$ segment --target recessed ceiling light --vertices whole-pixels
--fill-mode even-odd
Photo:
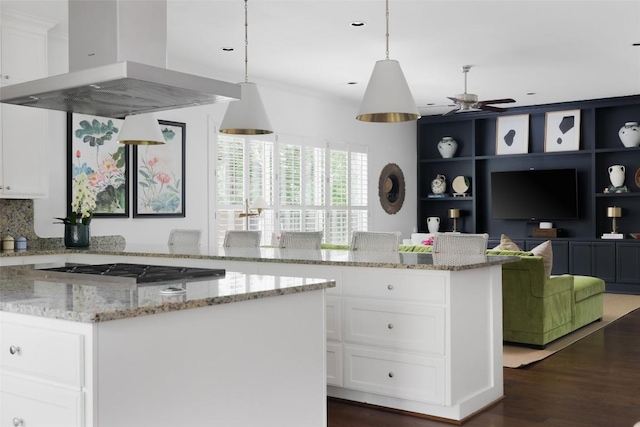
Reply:
[[[229,52],[234,51],[234,48],[232,47],[222,47],[222,50],[226,52]]]
[[[353,27],[361,27],[366,25],[366,23],[362,21],[354,21],[349,24]]]

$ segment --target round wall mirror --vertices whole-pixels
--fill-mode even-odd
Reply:
[[[395,214],[401,209],[405,196],[405,182],[403,172],[397,164],[390,163],[385,166],[381,173],[379,181],[379,196],[381,205],[388,214]]]

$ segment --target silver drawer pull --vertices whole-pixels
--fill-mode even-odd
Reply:
[[[387,286],[388,290],[393,290],[394,286],[393,288],[393,284],[392,286],[391,284]]]
[[[20,354],[21,350],[20,347],[12,346],[9,349],[10,354],[14,355],[19,354]]]
[[[22,419],[15,417],[12,420],[12,425],[15,427],[17,427],[23,425],[23,419]]]
[[[388,324],[388,329],[393,329],[394,327],[395,326],[391,323]]]
[[[389,378],[393,378],[394,377],[394,373],[393,372],[389,372],[388,374]]]

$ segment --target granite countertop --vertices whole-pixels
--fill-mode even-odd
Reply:
[[[187,291],[182,294],[165,295],[159,292],[168,288],[171,283],[141,285],[111,282],[107,280],[93,281],[38,277],[33,270],[53,265],[29,265],[0,268],[0,311],[81,322],[92,323],[229,303],[323,289],[335,287],[335,281],[323,279],[254,275],[250,275],[227,271],[224,278],[193,281],[172,285],[184,287]]]
[[[71,254],[75,253],[120,256],[124,255],[182,259],[186,258],[262,262],[281,262],[286,263],[370,267],[459,271],[519,261],[519,257],[484,255],[450,255],[409,252],[392,253],[388,252],[375,252],[340,250],[292,250],[260,247],[255,249],[223,248],[205,249],[197,247],[171,247],[164,245],[126,244],[123,250],[121,246],[110,248],[105,245],[78,250],[62,249],[30,249],[20,252],[0,252],[0,265],[2,257]]]

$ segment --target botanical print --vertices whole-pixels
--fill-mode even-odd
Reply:
[[[134,150],[134,162],[136,166],[136,172],[134,188],[134,198],[135,202],[134,217],[147,215],[156,217],[177,216],[184,217],[184,158],[185,136],[185,124],[175,122],[159,121],[166,144],[160,145],[137,146]]]
[[[94,216],[128,216],[128,154],[126,145],[117,144],[117,135],[121,128],[123,120],[80,114],[70,114],[68,118],[70,173],[68,185],[68,200],[74,200],[77,187],[72,184],[83,176],[87,177],[96,195]]]

